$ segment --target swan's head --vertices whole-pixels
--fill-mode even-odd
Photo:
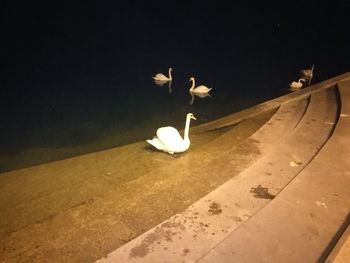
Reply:
[[[172,71],[173,70],[171,66],[169,69],[169,71]]]
[[[297,81],[300,82],[304,82],[307,81],[303,78],[301,78]]]
[[[188,119],[192,119],[196,120],[195,116],[191,113],[188,113],[187,116]]]
[[[194,81],[195,80],[194,77],[192,77],[188,80],[190,81]]]

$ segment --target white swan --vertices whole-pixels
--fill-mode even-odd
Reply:
[[[192,81],[192,85],[190,89],[188,90],[192,93],[207,93],[213,88],[209,88],[204,85],[202,85],[195,87],[195,80],[193,76],[192,78],[191,76],[190,81]]]
[[[296,90],[301,88],[303,86],[303,82],[307,81],[303,78],[301,78],[297,81],[294,81],[291,83],[289,85],[292,90]]]
[[[186,117],[186,121],[184,133],[184,138],[182,138],[177,129],[169,126],[167,127],[162,127],[157,130],[157,137],[155,137],[151,140],[147,140],[148,144],[149,143],[159,150],[161,150],[170,154],[178,153],[186,151],[190,147],[189,132],[190,120],[192,119],[197,120],[192,113],[188,113]]]
[[[172,68],[170,67],[168,70],[169,77],[168,77],[161,73],[157,73],[154,77],[152,77],[156,83],[157,81],[160,82],[165,82],[172,81],[172,77],[171,72],[172,72]]]

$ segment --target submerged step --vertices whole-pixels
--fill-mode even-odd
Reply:
[[[38,222],[44,222],[74,207],[81,206],[100,198],[108,192],[112,191],[141,177],[169,165],[173,165],[177,162],[181,162],[182,157],[189,158],[185,155],[190,155],[211,142],[227,131],[227,128],[216,132],[201,132],[194,135],[191,149],[186,154],[173,156],[153,149],[145,142],[118,147],[113,149],[85,155],[64,160],[4,173],[0,177],[0,204],[2,208],[0,212],[1,219],[0,236],[4,236]],[[260,122],[249,120],[241,122],[237,127],[246,131],[250,128],[248,136],[266,122],[262,117]],[[224,146],[230,146],[240,142],[243,138]]]

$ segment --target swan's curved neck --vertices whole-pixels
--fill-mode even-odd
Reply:
[[[172,80],[172,74],[171,76],[172,69],[170,68],[168,69],[169,79]]]
[[[190,117],[187,117],[186,120],[185,128],[184,133],[184,140],[189,140],[189,131],[190,121]]]
[[[192,81],[192,85],[190,89],[191,92],[193,90],[195,86],[195,81],[193,77],[191,80]]]

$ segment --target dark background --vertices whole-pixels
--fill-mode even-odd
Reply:
[[[179,123],[183,123],[183,115],[177,114],[178,104],[184,111],[188,110],[188,100],[182,105],[189,86],[188,79],[194,75],[198,81],[214,87],[212,99],[206,101],[216,114],[205,113],[204,122],[228,113],[227,106],[235,100],[255,98],[268,99],[287,93],[288,84],[300,77],[299,70],[315,65],[314,83],[349,71],[350,4],[346,1],[270,1],[187,1],[183,3],[176,1],[90,1],[83,2],[69,1],[29,1],[25,2],[1,1],[1,99],[0,112],[1,122],[0,147],[34,147],[39,145],[53,146],[54,137],[40,136],[40,131],[52,126],[70,129],[66,124],[79,126],[84,121],[97,122],[104,127],[116,125],[129,127],[155,115],[164,115],[164,121],[169,121],[169,115],[179,119]],[[169,66],[174,68],[174,98],[171,102],[159,95],[151,80],[151,76],[158,72],[166,73]],[[201,114],[200,103],[194,113]],[[225,105],[225,110],[219,111],[221,105]],[[61,136],[73,136],[68,132]],[[55,147],[65,147],[64,143]],[[35,130],[35,136],[30,132]]]

